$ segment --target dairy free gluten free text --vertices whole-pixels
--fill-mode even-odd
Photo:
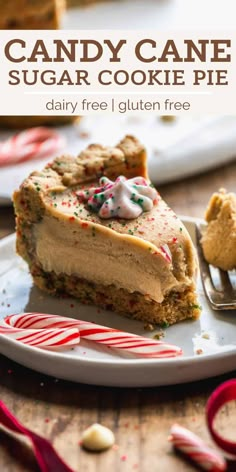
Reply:
[[[168,98],[164,99],[161,101],[150,101],[142,99],[137,100],[133,100],[129,98],[125,100],[121,100],[113,98],[107,101],[103,100],[99,101],[83,98],[79,101],[68,101],[65,99],[51,99],[45,103],[45,108],[47,112],[55,112],[62,111],[70,114],[74,114],[78,113],[85,114],[92,112],[113,112],[123,114],[131,112],[140,112],[151,111],[165,113],[174,113],[178,111],[189,111],[191,106],[190,102],[186,101],[174,101]]]

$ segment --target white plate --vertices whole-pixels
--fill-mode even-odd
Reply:
[[[68,10],[63,20],[63,27],[66,29],[76,29],[80,30],[87,29],[108,29],[112,30],[116,29],[129,30],[153,30],[157,32],[157,39],[159,30],[178,31],[186,30],[188,32],[196,30],[209,31],[209,25],[213,29],[223,30],[224,34],[226,30],[234,30],[235,26],[234,16],[235,0],[225,0],[223,4],[221,0],[161,0],[117,0],[115,1],[106,1],[95,4],[90,4],[84,7]]]
[[[219,116],[213,117],[207,116],[197,117],[178,117],[174,123],[163,123],[158,116],[154,115],[145,116],[141,115],[135,117],[114,115],[104,115],[99,117],[92,116],[84,117],[79,126],[77,125],[59,128],[59,132],[63,134],[67,140],[66,152],[76,155],[85,147],[92,142],[97,142],[105,145],[110,144],[115,144],[127,134],[132,134],[138,137],[147,149],[149,172],[152,181],[158,184],[167,182],[205,171],[235,158],[236,140],[236,116]],[[16,166],[0,167],[0,204],[9,203],[13,192],[31,171],[42,168],[49,159],[37,161],[32,161]],[[0,141],[12,134],[3,131],[0,135]]]
[[[52,376],[84,383],[111,386],[151,386],[172,384],[202,379],[236,369],[236,323],[235,312],[213,312],[207,304],[199,283],[199,296],[203,311],[200,320],[191,322],[183,322],[169,328],[165,331],[165,340],[183,347],[184,356],[180,358],[164,360],[146,360],[125,358],[102,347],[98,348],[82,341],[80,346],[62,353],[53,353],[30,347],[8,339],[0,334],[0,352],[10,358],[25,366]],[[15,236],[13,235],[0,242],[0,296],[1,316],[24,311],[35,311],[63,315],[96,322],[119,329],[147,336],[153,336],[154,332],[148,333],[143,329],[143,324],[104,310],[99,310],[93,306],[84,306],[74,299],[59,299],[48,296],[34,287],[26,266],[20,258],[16,256],[14,248]],[[194,238],[194,219],[185,218],[184,222]],[[210,340],[202,337],[203,331],[210,335]],[[193,353],[198,349],[204,350],[201,356]]]

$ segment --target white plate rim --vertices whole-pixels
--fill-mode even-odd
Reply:
[[[82,364],[82,366],[92,366],[97,367],[101,365],[109,367],[113,365],[117,367],[126,367],[131,368],[151,365],[164,366],[168,366],[174,363],[176,367],[180,367],[190,363],[193,364],[201,364],[207,361],[214,361],[218,359],[226,359],[230,358],[236,354],[236,347],[223,352],[213,353],[195,356],[179,356],[174,358],[162,359],[144,359],[140,358],[130,359],[121,358],[117,359],[91,359],[79,357],[76,357],[67,353],[67,355],[63,357],[63,353],[55,352],[21,344],[16,341],[11,339],[7,339],[4,335],[0,334],[0,340],[7,344],[11,345],[13,349],[17,348],[26,353],[32,352],[32,350],[45,360],[48,356],[51,359],[59,360],[63,358],[63,361],[75,364]],[[199,218],[183,216],[180,216],[181,221],[188,223],[195,224],[196,222],[204,224],[203,220]],[[0,240],[0,248],[6,244],[13,242],[15,238],[15,232]]]

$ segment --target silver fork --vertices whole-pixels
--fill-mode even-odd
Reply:
[[[199,261],[200,270],[202,282],[205,294],[210,304],[214,310],[231,310],[236,309],[236,291],[233,287],[228,273],[220,269],[219,268],[219,273],[221,284],[221,289],[216,288],[211,274],[209,265],[205,259],[200,241],[201,239],[201,228],[199,224],[196,224],[196,243]]]

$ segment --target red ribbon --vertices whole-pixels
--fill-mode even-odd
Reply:
[[[231,401],[236,399],[236,379],[232,379],[223,383],[213,392],[208,401],[206,407],[206,418],[208,427],[211,435],[217,445],[225,452],[236,457],[236,442],[231,441],[224,438],[215,430],[214,425],[214,420],[218,412],[222,406]]]
[[[39,435],[33,432],[21,424],[15,416],[9,411],[4,403],[0,400],[0,423],[6,428],[14,432],[27,436],[31,441],[33,446],[34,454],[40,468],[41,472],[74,472],[59,456],[49,441],[45,439]]]
[[[41,472],[74,472],[59,456],[49,441],[37,434],[33,432],[21,424],[17,418],[9,411],[4,403],[0,400],[0,422],[3,426],[12,431],[27,436],[31,441],[33,446],[35,457],[39,465]],[[214,419],[221,407],[232,400],[236,400],[236,378],[223,383],[213,392],[208,401],[206,407],[206,418],[209,431],[216,444],[225,452],[236,457],[236,442],[225,439],[214,429]]]

